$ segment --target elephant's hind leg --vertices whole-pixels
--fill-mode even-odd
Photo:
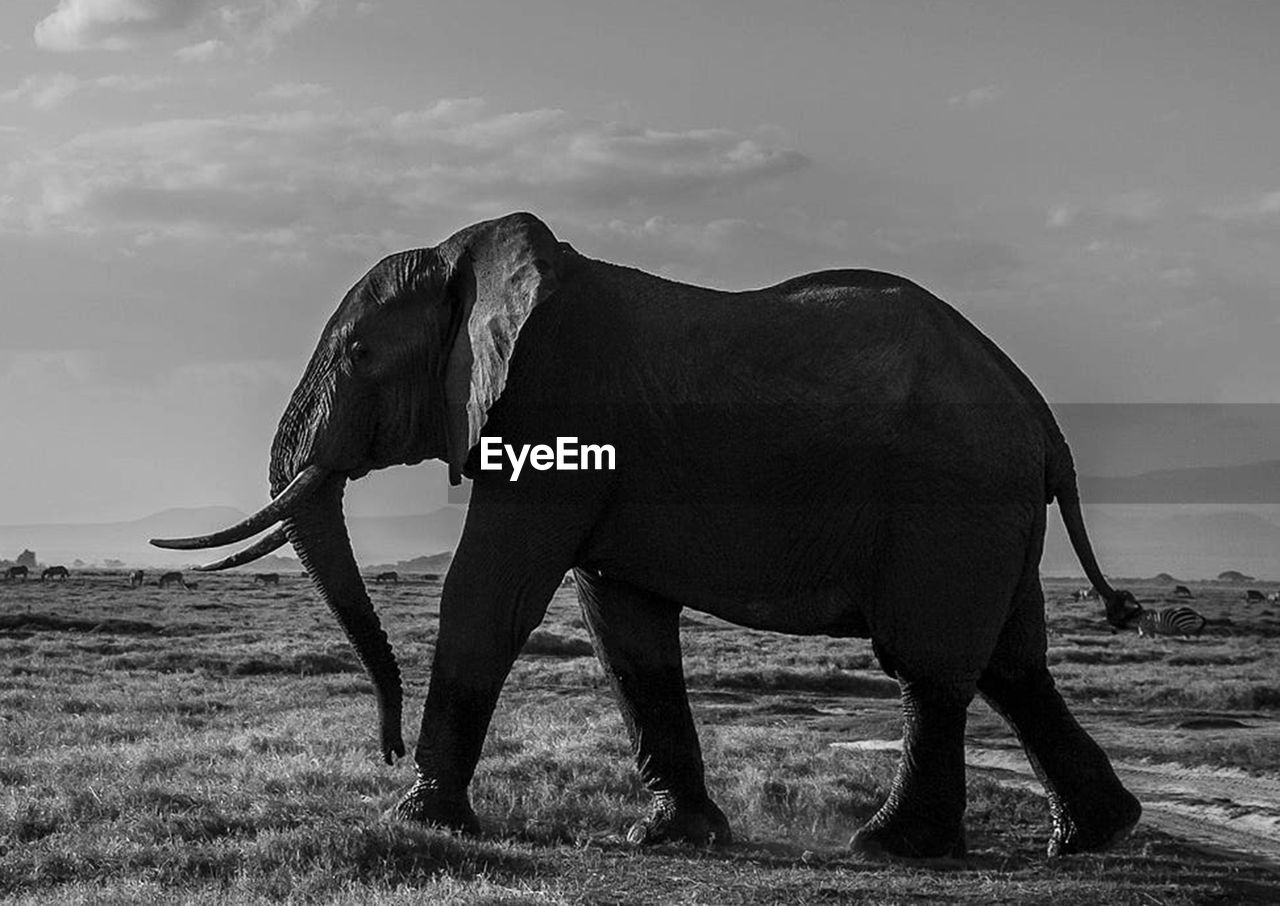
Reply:
[[[962,818],[965,810],[965,771],[963,742],[967,707],[973,695],[972,687],[901,679],[903,715],[903,753],[889,796],[879,810],[850,840],[851,849],[869,855],[890,855],[919,858],[961,857],[966,853]]]
[[[1023,505],[979,507],[961,503],[900,506],[887,521],[882,532],[878,586],[871,605],[871,638],[882,667],[901,682],[903,713],[902,757],[885,805],[849,840],[857,852],[919,858],[958,857],[965,853],[963,818],[966,806],[964,740],[967,708],[977,690],[977,679],[990,658],[1023,573],[1026,539],[1034,528],[1035,511]]]
[[[1010,617],[992,660],[977,682],[980,693],[1012,726],[1049,797],[1053,826],[1047,853],[1054,855],[1106,849],[1125,836],[1142,814],[1139,801],[1119,782],[1105,753],[1071,715],[1045,665],[1043,597],[1037,578]]]
[[[726,844],[732,841],[727,819],[707,794],[700,747],[688,701],[683,672],[678,630],[679,605],[634,587],[577,570],[576,578],[581,607],[597,654],[616,695],[631,741],[640,775],[653,797],[649,812],[630,828],[627,839],[635,843],[652,843],[678,839],[699,844]]]

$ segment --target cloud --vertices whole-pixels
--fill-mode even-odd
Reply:
[[[332,94],[332,89],[316,83],[305,83],[289,82],[275,84],[256,95],[260,99],[274,101],[308,101],[326,97]]]
[[[1045,226],[1049,229],[1056,229],[1068,227],[1072,224],[1078,212],[1073,206],[1065,204],[1059,204],[1051,207],[1047,214]]]
[[[243,10],[244,27],[242,33],[247,35],[251,45],[261,52],[270,52],[279,40],[295,30],[307,21],[321,7],[321,0],[269,0],[265,3],[256,3]]]
[[[673,278],[731,289],[741,289],[774,283],[803,271],[829,266],[848,266],[851,242],[851,225],[843,219],[819,220],[795,209],[772,212],[768,220],[742,217],[724,217],[707,221],[677,220],[659,214],[642,220],[615,218],[586,225],[593,249],[603,256],[625,259]]]
[[[129,93],[140,93],[152,91],[171,84],[175,81],[174,77],[161,75],[145,76],[133,74],[118,74],[103,76],[92,80],[91,84],[102,88]]]
[[[276,113],[162,121],[90,133],[9,164],[0,174],[0,195],[12,198],[0,211],[0,226],[39,232],[95,233],[114,230],[168,237],[258,239],[265,235],[373,234],[400,226],[420,228],[426,214],[486,216],[522,207],[585,218],[590,212],[664,205],[674,207],[707,197],[727,197],[807,166],[801,153],[723,129],[668,131],[589,119],[552,109],[493,114],[481,100],[446,100],[424,110],[396,113],[381,108],[358,113]]]
[[[9,102],[28,102],[34,109],[46,110],[55,107],[79,90],[82,85],[81,80],[69,73],[59,72],[58,73],[27,76],[18,86],[0,93],[0,101]]]
[[[38,47],[51,51],[129,50],[154,41],[185,37],[189,43],[178,51],[180,59],[191,61],[210,58],[228,43],[245,46],[258,52],[269,53],[279,40],[307,21],[327,0],[59,0],[56,10],[37,23],[33,36]]]
[[[1005,90],[994,85],[987,85],[971,89],[963,93],[949,97],[947,101],[949,106],[963,108],[975,108],[987,105],[1001,98],[1005,94]]]
[[[1155,223],[1167,211],[1167,201],[1161,193],[1148,190],[1139,190],[1115,195],[1105,201],[1100,208],[1101,214],[1115,226],[1142,227]]]
[[[1023,258],[1015,247],[1005,242],[983,237],[959,234],[943,235],[926,235],[915,230],[905,237],[882,238],[882,245],[873,262],[873,266],[910,275],[912,279],[945,297],[955,291],[976,292],[1005,288],[1024,266]]]
[[[1251,198],[1212,206],[1205,211],[1205,215],[1211,220],[1223,225],[1234,235],[1246,238],[1260,238],[1273,237],[1280,233],[1280,191],[1268,191]]]
[[[34,33],[36,45],[46,50],[75,51],[90,49],[121,50],[132,48],[155,36],[182,31],[215,5],[215,0],[60,0],[55,11],[37,23]]]
[[[154,90],[173,81],[169,76],[144,76],[128,74],[109,75],[91,79],[85,79],[63,72],[27,76],[18,86],[0,93],[0,102],[26,102],[36,109],[45,110],[54,108],[75,94],[98,89],[128,93],[138,93]]]
[[[204,63],[229,54],[230,49],[225,42],[215,39],[209,39],[197,43],[184,46],[174,51],[174,56],[182,62],[191,63]]]
[[[1045,228],[1055,230],[1076,227],[1097,230],[1138,230],[1148,228],[1177,213],[1174,204],[1165,193],[1148,189],[1121,192],[1085,201],[1065,201],[1052,205],[1046,213]]]

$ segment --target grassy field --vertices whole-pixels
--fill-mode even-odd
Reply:
[[[562,591],[508,681],[473,788],[474,803],[489,832],[481,839],[460,838],[381,819],[413,777],[410,762],[389,769],[376,758],[374,700],[351,651],[303,578],[285,576],[279,589],[255,587],[247,575],[202,576],[198,590],[129,588],[123,574],[76,573],[67,583],[0,583],[0,897],[15,903],[247,902],[400,903],[712,903],[827,902],[1140,903],[1273,902],[1280,875],[1230,855],[1211,855],[1142,826],[1115,853],[1050,861],[1043,856],[1049,816],[1041,798],[972,772],[969,782],[969,859],[923,865],[866,862],[848,856],[843,844],[885,794],[897,756],[832,747],[831,742],[897,737],[896,685],[879,672],[866,642],[786,637],[742,630],[695,613],[684,619],[686,663],[713,793],[732,821],[740,843],[721,852],[674,847],[637,851],[618,839],[644,802],[623,730],[578,616],[571,588]],[[1218,622],[1199,640],[1147,640],[1106,629],[1097,603],[1065,600],[1077,583],[1049,583],[1053,671],[1080,716],[1117,758],[1225,767],[1275,777],[1280,755],[1276,736],[1221,730],[1221,719],[1267,725],[1280,715],[1280,620],[1275,603],[1246,603],[1242,587],[1197,584],[1194,606]],[[436,624],[439,584],[413,581],[370,589],[406,673],[408,743],[415,737]],[[1008,732],[984,706],[973,705],[970,735],[1008,738]],[[1220,721],[1211,733],[1177,727],[1205,717]],[[1159,601],[1166,588],[1137,584],[1138,597]]]

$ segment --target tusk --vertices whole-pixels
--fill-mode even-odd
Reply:
[[[283,527],[279,527],[250,546],[221,560],[206,565],[195,567],[196,571],[218,571],[232,568],[252,562],[278,549],[289,541]]]
[[[312,465],[300,471],[283,491],[265,507],[236,525],[208,535],[170,539],[150,539],[153,546],[169,549],[188,550],[221,546],[240,541],[284,519],[301,498],[310,493],[329,473],[323,467]]]

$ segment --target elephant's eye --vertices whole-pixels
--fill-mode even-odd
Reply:
[[[362,367],[367,365],[371,357],[371,351],[367,345],[359,340],[353,340],[348,347],[348,355],[353,364],[358,367]]]

